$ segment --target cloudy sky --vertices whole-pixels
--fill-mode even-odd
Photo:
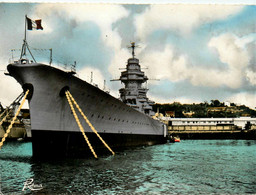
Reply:
[[[24,35],[24,17],[26,13],[31,19],[42,19],[43,31],[29,31],[27,37],[28,42],[31,47],[41,49],[53,48],[53,64],[63,68],[63,64],[72,64],[75,60],[77,64],[77,70],[79,77],[89,81],[92,70],[95,82],[102,88],[105,79],[112,95],[118,97],[118,89],[122,86],[120,82],[110,82],[110,79],[117,79],[120,75],[120,69],[125,67],[127,60],[131,55],[131,51],[126,47],[134,40],[139,46],[136,50],[136,56],[140,61],[141,66],[151,80],[146,84],[150,89],[148,93],[149,98],[160,103],[170,103],[174,101],[185,103],[202,102],[214,99],[242,104],[255,108],[256,102],[256,6],[252,5],[156,5],[86,4],[62,4],[0,3],[0,102],[6,107],[22,91],[20,86],[13,78],[3,75],[12,54],[10,49],[20,49]],[[49,52],[38,50],[33,52],[37,60],[48,63]],[[21,51],[14,51],[13,56],[18,58]]]

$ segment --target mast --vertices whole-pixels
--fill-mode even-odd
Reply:
[[[131,48],[132,50],[132,55],[134,59],[135,57],[135,47],[139,47],[135,45],[135,42],[131,42],[131,46],[127,48]]]
[[[52,48],[50,48],[50,64],[49,62],[50,66],[52,62]]]
[[[22,59],[23,56],[26,56],[26,50],[27,48],[29,52],[35,63],[36,61],[30,50],[26,40],[27,36],[27,15],[25,15],[25,27],[24,38],[22,47],[20,59]]]
[[[91,72],[91,76],[90,83],[93,84],[93,72]]]
[[[26,38],[27,24],[27,15],[25,15],[25,29],[23,43],[21,53],[20,59],[22,59],[22,57],[26,55]]]

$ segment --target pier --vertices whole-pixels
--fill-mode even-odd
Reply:
[[[168,125],[168,129],[169,135],[177,135],[184,139],[256,139],[256,118],[247,117],[233,118],[182,118],[160,117]]]

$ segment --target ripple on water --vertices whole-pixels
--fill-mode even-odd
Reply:
[[[66,159],[60,160],[38,161],[32,160],[31,143],[13,142],[6,143],[0,152],[1,182],[1,190],[5,193],[21,193],[24,181],[29,178],[34,178],[35,184],[42,184],[44,189],[40,192],[48,194],[72,193],[103,194],[133,193],[154,194],[193,194],[204,193],[202,194],[215,193],[219,194],[228,193],[256,193],[256,142],[246,140],[183,140],[179,143],[159,145],[147,147],[142,147],[117,153],[115,156],[108,156],[100,157],[99,160],[89,159]],[[28,189],[26,192],[31,193]]]

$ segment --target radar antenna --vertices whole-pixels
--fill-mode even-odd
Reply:
[[[135,47],[138,47],[138,45],[135,45],[135,42],[131,42],[131,46],[127,48],[131,48],[132,50],[132,55],[134,59],[135,57]]]

